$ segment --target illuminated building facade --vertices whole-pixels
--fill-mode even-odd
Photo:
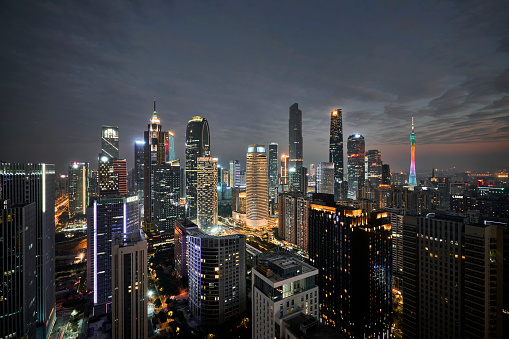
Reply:
[[[175,220],[174,249],[175,267],[178,273],[182,277],[188,276],[187,263],[187,236],[191,234],[198,233],[202,233],[202,232],[195,223],[186,218],[184,218]]]
[[[132,233],[124,235],[119,234],[115,234],[112,247],[112,338],[117,339],[132,338],[148,339],[148,299],[147,295],[148,289],[148,277],[147,266],[148,262],[147,253],[147,242],[145,234],[140,229]]]
[[[210,157],[198,157],[197,162],[197,223],[200,229],[205,230],[213,226],[217,226],[218,205],[217,204],[217,159]]]
[[[247,158],[246,179],[246,225],[249,227],[264,227],[267,225],[268,215],[268,186],[267,163],[267,158],[265,146],[254,144],[248,146]]]
[[[238,160],[230,160],[229,166],[230,166],[229,186],[233,188],[234,187],[240,186],[241,182],[240,177],[240,164]]]
[[[189,282],[189,308],[193,316],[202,325],[217,325],[234,318],[246,311],[246,270],[245,266],[246,252],[246,240],[245,235],[211,236],[201,233],[187,234],[187,258]]]
[[[170,131],[169,130],[165,136],[165,146],[166,158],[166,162],[172,161],[175,160],[175,154],[174,137],[174,133]]]
[[[377,150],[367,150],[365,156],[365,178],[369,183],[372,187],[377,188],[382,182],[382,167],[381,152]]]
[[[317,167],[316,174],[316,188],[318,193],[333,194],[336,186],[335,179],[335,172],[334,163],[330,162],[320,162]]]
[[[154,186],[153,184],[154,197],[153,201],[154,225],[155,232],[166,237],[173,238],[174,232],[174,224],[176,219],[183,217],[184,212],[184,208],[180,203],[181,194],[180,179],[180,160],[175,160],[170,162],[153,166],[153,170]]]
[[[303,149],[302,126],[302,112],[298,107],[298,103],[294,103],[289,109],[289,165],[288,169],[290,190],[295,191],[300,191],[302,185],[301,180],[303,179],[301,175],[301,169],[303,165]]]
[[[289,180],[288,173],[289,159],[288,155],[282,153],[281,158],[280,173],[279,184],[283,187],[283,191],[286,191],[288,188]]]
[[[295,245],[299,248],[307,251],[308,247],[309,226],[309,210],[310,200],[301,193],[294,192],[292,193],[283,193],[279,195],[279,202],[278,206],[279,210],[278,216],[279,220],[278,224],[279,230],[279,236],[285,240],[285,241]]]
[[[98,169],[97,174],[98,185],[99,191],[99,196],[104,197],[110,197],[119,196],[119,181],[118,172],[115,172],[113,166],[113,159],[105,155],[101,155],[99,159]]]
[[[0,249],[0,338],[36,338],[36,265],[35,261],[36,255],[36,203],[11,205],[0,198],[0,237],[1,241]]]
[[[68,208],[69,212],[69,217],[72,218],[77,215],[85,215],[88,204],[89,194],[88,190],[89,184],[89,164],[81,162],[73,162],[69,167],[68,171],[69,189],[69,204]]]
[[[56,319],[55,296],[55,200],[55,172],[54,165],[48,164],[24,164],[4,163],[0,162],[0,200],[9,200],[11,206],[24,205],[35,202],[35,220],[32,231],[35,235],[35,255],[29,258],[35,262],[35,286],[31,285],[35,289],[36,325],[37,337],[49,338]]]
[[[412,116],[412,129],[410,134],[411,152],[411,160],[410,169],[409,180],[408,182],[409,186],[416,186],[417,184],[416,180],[415,163],[415,151],[416,135],[414,129],[414,121]]]
[[[274,194],[274,190],[277,188],[278,184],[278,144],[276,143],[273,143],[269,144],[269,161],[268,159],[269,167],[269,174],[268,172],[269,177],[270,193],[272,195]]]
[[[329,163],[333,163],[334,167],[334,195],[336,201],[345,198],[344,172],[343,139],[342,116],[342,109],[337,109],[331,112],[330,134],[329,153]]]
[[[93,311],[95,315],[106,313],[111,311],[112,296],[112,283],[111,279],[112,273],[112,242],[115,234],[122,234],[131,233],[139,230],[138,199],[138,195],[129,197],[117,198],[101,198],[93,200],[87,210],[87,289],[92,292],[93,297]]]
[[[508,225],[498,222],[493,222],[486,219],[476,220],[465,217],[444,214],[436,212],[420,216],[405,216],[403,223],[404,256],[403,261],[403,295],[405,302],[403,310],[403,336],[410,338],[502,338],[502,314],[503,229]]]
[[[263,339],[279,338],[284,319],[288,316],[293,314],[302,313],[319,319],[319,290],[315,282],[319,270],[303,262],[297,257],[285,250],[276,248],[258,255],[258,264],[252,270],[252,313],[253,317],[252,328],[252,338]]]
[[[361,209],[337,206],[333,201],[333,196],[319,194],[314,196],[310,206],[309,227],[309,256],[311,265],[321,269],[316,281],[320,291],[320,314],[322,323],[340,328],[349,338],[389,338],[391,331],[392,293],[391,227],[386,213],[367,213]]]
[[[134,181],[133,186],[135,191],[139,198],[140,210],[140,216],[143,216],[143,210],[144,198],[143,194],[144,186],[144,164],[145,140],[136,140],[134,147],[135,151],[134,158],[135,165],[134,166],[134,172],[133,179]]]
[[[348,163],[347,167],[348,171],[348,198],[352,199],[356,199],[356,192],[364,185],[365,173],[365,141],[363,136],[359,134],[355,134],[348,137],[347,147]]]
[[[196,116],[189,120],[186,132],[186,192],[186,216],[193,220],[197,218],[197,175],[198,157],[210,157],[210,135],[208,122],[204,117]]]
[[[104,155],[110,158],[119,158],[119,138],[118,127],[112,126],[106,126],[102,125],[102,144],[101,155]]]
[[[118,179],[118,194],[121,196],[126,196],[128,192],[127,181],[127,164],[126,159],[113,159],[112,161],[113,171],[116,175]]]
[[[153,220],[154,216],[153,211],[153,187],[154,183],[153,176],[153,166],[163,164],[166,162],[167,154],[166,148],[168,141],[168,133],[162,130],[159,117],[157,117],[156,104],[154,100],[154,110],[148,126],[148,130],[144,132],[144,179],[143,184],[144,204],[143,202],[145,229],[148,230],[153,230]]]

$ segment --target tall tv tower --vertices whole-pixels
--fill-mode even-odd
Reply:
[[[410,134],[411,150],[411,161],[410,168],[409,181],[409,185],[413,187],[417,185],[416,179],[415,164],[415,149],[416,135],[414,131],[414,121],[412,116],[412,129]]]

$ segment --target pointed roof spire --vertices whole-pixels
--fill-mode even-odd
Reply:
[[[414,133],[414,119],[412,116],[412,133]]]
[[[154,105],[153,118],[157,118],[156,106],[156,102],[155,97],[154,95]]]

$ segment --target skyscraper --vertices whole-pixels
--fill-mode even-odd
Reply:
[[[289,113],[289,166],[288,170],[290,178],[290,190],[296,191],[300,191],[301,185],[301,168],[303,165],[303,149],[302,126],[302,111],[298,107],[298,103],[295,103],[290,106]]]
[[[283,186],[284,191],[287,187],[289,182],[288,175],[289,158],[287,154],[282,154],[281,157],[280,176],[279,180],[279,184]]]
[[[253,317],[252,330],[252,338],[263,339],[279,338],[283,321],[286,317],[295,313],[303,313],[318,319],[319,315],[319,290],[315,283],[315,278],[318,274],[319,270],[303,262],[297,257],[285,250],[276,248],[270,251],[266,251],[258,256],[258,265],[252,269],[252,313]]]
[[[183,217],[183,208],[180,204],[181,193],[180,180],[180,160],[176,160],[166,163],[153,166],[153,176],[154,180],[153,191],[154,197],[153,201],[154,227],[156,232],[166,237],[173,238],[174,232],[174,224],[176,219]]]
[[[175,154],[174,137],[174,133],[170,131],[169,130],[165,136],[165,146],[166,158],[166,162],[172,161],[175,160]]]
[[[337,109],[331,112],[330,134],[329,153],[329,162],[334,164],[334,195],[336,201],[345,198],[344,193],[344,182],[343,149],[343,139],[342,116],[342,109]]]
[[[54,265],[55,241],[55,224],[54,213],[55,205],[54,192],[55,174],[54,165],[46,164],[20,164],[0,163],[0,200],[9,200],[12,206],[35,203],[35,222],[33,231],[36,237],[35,254],[31,259],[35,261],[35,268],[36,284],[35,289],[36,297],[35,301],[37,322],[37,337],[48,338],[55,323],[56,318],[55,297],[55,269]]]
[[[165,163],[167,155],[166,148],[166,144],[168,140],[168,134],[162,130],[162,126],[160,124],[160,119],[157,117],[156,104],[154,100],[154,110],[148,126],[148,130],[144,132],[144,185],[143,189],[144,199],[144,215],[145,229],[153,229],[153,187],[154,183],[153,178],[153,166]]]
[[[126,159],[114,159],[112,160],[113,172],[117,175],[118,181],[118,194],[121,196],[126,196],[128,192],[127,183],[127,163]]]
[[[140,208],[140,216],[143,216],[144,210],[143,211],[144,198],[143,194],[144,186],[144,154],[145,140],[135,140],[135,146],[134,163],[135,161],[133,178],[134,180],[134,187],[138,196]]]
[[[412,116],[412,129],[410,134],[411,150],[411,162],[410,167],[409,182],[409,186],[416,186],[417,184],[416,180],[415,163],[415,152],[416,134],[414,130],[414,121]]]
[[[197,216],[197,173],[198,157],[210,157],[210,135],[208,122],[204,117],[196,116],[189,120],[186,132],[186,210],[187,208],[186,215],[191,219],[195,219]]]
[[[390,185],[391,183],[391,177],[390,168],[389,164],[383,164],[382,167],[382,182],[380,182],[384,185]]]
[[[102,125],[102,146],[101,155],[105,155],[111,158],[119,158],[119,138],[118,127],[110,126],[106,126]]]
[[[187,271],[189,278],[189,308],[192,314],[200,324],[209,325],[216,325],[221,324],[243,313],[246,307],[246,281],[245,277],[246,271],[246,240],[245,235],[211,236],[199,231],[192,222],[187,219],[176,221],[176,234],[175,255],[177,266],[182,271]],[[180,266],[185,263],[187,268]],[[182,259],[187,255],[187,260]]]
[[[218,202],[217,193],[217,159],[210,157],[198,157],[197,162],[197,223],[200,229],[204,230],[217,225],[217,219],[218,209],[217,200]]]
[[[415,217],[405,216],[403,220],[403,295],[404,299],[403,316],[403,336],[411,338],[502,338],[502,313],[503,229],[508,225],[498,222],[492,222],[487,219],[476,221],[464,216],[450,215],[437,212]]]
[[[143,231],[139,230],[125,235],[119,234],[115,234],[112,245],[112,338],[116,339],[131,338],[137,338],[144,339],[148,338],[148,307],[147,303],[148,279],[147,265],[148,261],[147,256],[147,241]]]
[[[301,193],[291,192],[289,193],[281,193],[279,196],[279,202],[278,206],[279,210],[278,216],[279,220],[278,224],[279,228],[279,237],[283,238],[285,241],[295,245],[300,248],[307,251],[308,247],[309,224],[308,220],[310,200]]]
[[[269,145],[269,161],[268,159],[269,167],[269,174],[268,172],[269,177],[270,193],[271,195],[274,194],[274,190],[278,185],[278,144],[276,143],[272,143],[270,144]]]
[[[388,338],[391,331],[392,297],[391,227],[386,213],[367,213],[360,209],[338,207],[333,201],[333,195],[314,195],[310,208],[309,223],[309,256],[311,265],[321,269],[316,282],[320,290],[320,315],[323,323],[337,327],[352,338]]]
[[[336,186],[335,179],[335,172],[334,163],[328,162],[319,162],[316,171],[316,188],[318,193],[333,194]]]
[[[36,255],[36,203],[20,204],[11,206],[7,200],[2,200],[0,196],[0,306],[0,338],[36,338],[36,265],[35,261]]]
[[[114,159],[106,155],[101,155],[99,159],[98,169],[97,174],[98,185],[99,191],[99,196],[104,197],[112,197],[120,195],[119,190],[119,172],[114,171],[113,163]]]
[[[268,187],[267,164],[267,158],[265,146],[254,144],[248,147],[247,157],[246,180],[246,225],[249,227],[264,227],[267,225],[268,217]]]
[[[372,187],[377,188],[382,182],[382,167],[381,152],[377,150],[368,150],[365,155],[365,164],[366,162],[365,171],[366,171],[365,175],[365,179],[369,182]]]
[[[88,206],[88,202],[89,172],[89,163],[75,162],[69,166],[68,174],[69,186],[69,204],[68,208],[69,212],[69,217],[72,218],[77,215],[85,215]]]
[[[365,174],[365,143],[364,138],[361,134],[356,134],[348,137],[347,147],[348,159],[348,198],[355,199],[357,190],[361,188],[364,184]]]
[[[103,198],[95,199],[89,206],[87,212],[87,285],[88,290],[93,292],[93,305],[94,315],[110,312],[112,300],[112,283],[111,279],[112,273],[112,242],[115,234],[122,234],[136,232],[139,228],[138,201],[137,195],[131,197],[115,198]]]
[[[229,166],[230,166],[229,186],[233,188],[234,187],[240,186],[240,164],[238,160],[230,160]]]

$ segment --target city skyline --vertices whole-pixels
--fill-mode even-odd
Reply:
[[[175,133],[175,158],[184,160],[185,124],[194,115],[204,116],[210,124],[212,155],[225,167],[229,160],[240,159],[243,168],[248,144],[278,142],[280,154],[287,154],[288,107],[297,102],[302,112],[303,151],[304,167],[328,160],[329,112],[340,107],[343,113],[343,135],[362,134],[366,139],[366,149],[378,149],[393,172],[408,171],[410,156],[408,137],[411,117],[415,116],[417,174],[455,166],[459,169],[484,170],[508,168],[509,120],[507,115],[509,84],[509,24],[504,19],[509,7],[506,2],[473,3],[431,2],[426,4],[387,2],[372,4],[326,4],[321,7],[295,2],[217,5],[193,1],[184,3],[158,3],[146,7],[142,4],[86,4],[66,3],[2,4],[2,39],[5,43],[1,58],[0,104],[3,108],[0,141],[7,146],[0,153],[1,161],[55,163],[58,172],[64,172],[69,163],[76,161],[88,162],[96,168],[101,125],[119,126],[120,158],[127,158],[128,169],[134,167],[134,140],[143,138],[143,131],[150,118],[153,95],[158,103],[158,115],[166,129]],[[24,133],[13,127],[22,125]]]

